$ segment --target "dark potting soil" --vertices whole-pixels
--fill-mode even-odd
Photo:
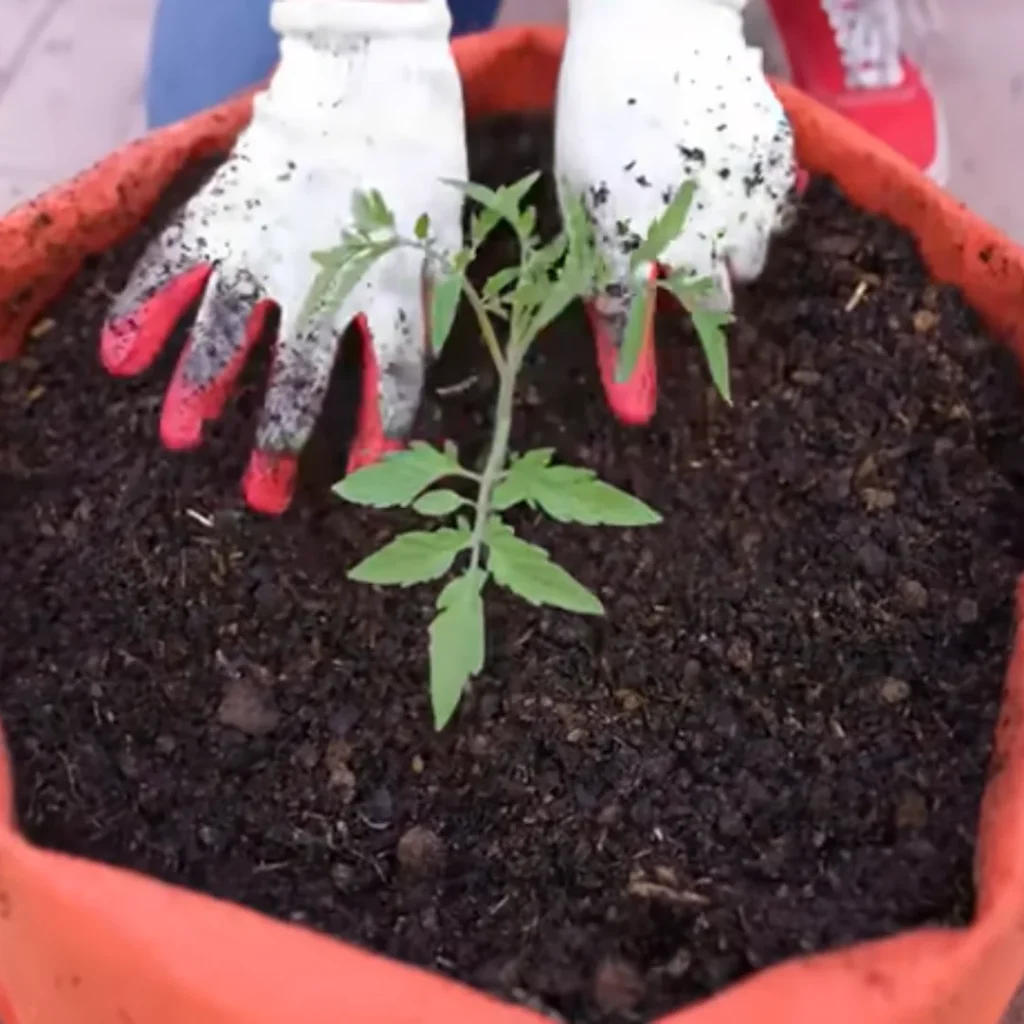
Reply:
[[[237,490],[261,393],[256,369],[202,452],[177,457],[159,450],[156,427],[168,362],[141,382],[110,380],[98,366],[95,343],[108,300],[156,223],[82,275],[23,360],[0,373],[0,706],[16,765],[20,822],[35,842],[136,869],[311,926],[578,1020],[650,1015],[687,1003],[780,958],[922,924],[969,919],[973,836],[1011,630],[1012,590],[1022,551],[1023,426],[1016,363],[989,340],[957,294],[930,282],[909,239],[890,225],[855,211],[825,182],[813,185],[799,226],[777,245],[765,277],[742,296],[731,338],[734,408],[713,394],[695,339],[679,317],[665,316],[660,335],[661,404],[650,428],[621,428],[605,410],[581,313],[568,315],[542,343],[519,392],[515,447],[556,446],[559,457],[629,489],[665,514],[663,526],[619,533],[520,518],[519,528],[602,596],[607,620],[586,620],[489,594],[489,666],[448,731],[434,735],[427,704],[425,639],[434,590],[384,591],[346,582],[345,570],[407,524],[407,516],[344,507],[323,486],[343,459],[344,385],[331,392],[338,421],[320,431],[297,506],[279,521],[246,512]],[[454,355],[435,370],[419,433],[480,447],[487,436],[492,382],[472,344],[453,344]],[[473,132],[474,177],[495,184],[549,163],[549,125],[502,122]]]

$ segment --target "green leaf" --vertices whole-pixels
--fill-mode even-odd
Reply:
[[[354,581],[385,586],[409,586],[437,579],[449,571],[458,553],[470,545],[471,533],[466,530],[442,528],[435,531],[412,531],[398,536],[387,545],[365,559],[348,572],[348,578]]]
[[[351,204],[351,212],[352,218],[357,227],[362,228],[370,226],[372,220],[371,205],[368,193],[362,190],[357,190],[352,193]]]
[[[695,279],[686,277],[683,273],[675,272],[662,285],[675,296],[690,316],[702,347],[714,385],[726,402],[732,405],[731,388],[729,378],[728,346],[724,328],[734,321],[732,313],[702,308],[700,304],[713,290],[713,281],[709,278]]]
[[[516,266],[510,266],[498,271],[485,282],[481,291],[481,296],[485,298],[491,298],[499,296],[508,286],[517,280],[520,274],[520,268]]]
[[[649,288],[641,287],[633,295],[630,305],[626,323],[626,327],[615,370],[615,378],[618,383],[624,383],[633,376],[645,341],[645,334],[648,323],[648,303],[654,300]]]
[[[722,328],[732,322],[733,318],[730,314],[697,309],[690,313],[706,359],[713,382],[724,400],[731,405],[732,401],[729,374],[728,347],[727,338]]]
[[[537,215],[535,207],[528,207],[520,212],[518,222],[518,230],[521,237],[524,241],[532,241],[537,221]]]
[[[589,213],[581,200],[575,203],[571,202],[565,216],[565,229],[567,236],[567,248],[565,259],[559,279],[561,283],[570,287],[578,294],[592,294],[595,290],[596,272],[599,262]]]
[[[659,281],[660,286],[666,288],[675,295],[685,308],[689,310],[705,301],[713,293],[715,285],[714,279],[709,276],[698,278],[691,276],[691,272],[686,270],[676,270],[664,279]]]
[[[479,183],[454,179],[441,179],[443,183],[452,187],[463,193],[464,196],[476,202],[482,207],[495,213],[501,218],[505,217],[502,200],[497,191]]]
[[[654,525],[662,521],[662,517],[638,498],[598,479],[592,470],[567,466],[549,466],[550,449],[543,449],[525,456],[511,466],[505,478],[494,493],[494,507],[500,510],[523,501],[540,506],[547,515],[559,522],[620,527],[636,527]],[[497,503],[500,496],[504,503]]]
[[[441,353],[453,327],[464,282],[464,275],[459,272],[444,274],[434,282],[431,294],[430,321],[431,347],[435,354]]]
[[[398,243],[387,242],[363,249],[362,253],[336,263],[323,263],[311,287],[299,316],[300,334],[313,320],[332,317],[341,307],[350,294],[377,261]]]
[[[332,489],[338,497],[355,504],[377,508],[408,506],[422,491],[442,478],[462,473],[459,464],[448,455],[422,442],[413,442],[408,449],[386,455],[381,461],[361,469],[347,476]]]
[[[357,228],[366,234],[377,230],[394,228],[394,216],[388,207],[380,191],[375,188],[368,191],[357,190],[353,193],[351,208],[353,220]]]
[[[346,229],[342,233],[341,241],[339,245],[327,250],[318,250],[311,253],[312,260],[320,266],[338,269],[355,257],[365,255],[379,243]]]
[[[332,268],[338,266],[342,261],[339,257],[343,247],[338,247],[328,250],[320,250],[312,252],[311,257],[314,263],[323,268]]]
[[[589,292],[588,284],[578,265],[567,259],[553,279],[550,275],[553,265],[565,255],[569,243],[567,234],[563,232],[550,243],[532,254],[524,270],[521,282],[515,293],[513,301],[525,307],[537,306],[533,318],[526,330],[526,336],[532,338],[560,316],[572,302]]]
[[[631,254],[630,261],[631,270],[645,263],[657,261],[666,249],[681,233],[690,209],[696,189],[696,182],[691,179],[682,184],[662,214],[651,223],[646,237],[638,248]]]
[[[429,627],[430,689],[435,728],[441,730],[452,717],[468,681],[482,670],[485,656],[485,620],[481,591],[487,575],[483,570],[478,569],[453,579],[440,594],[437,604],[439,612]]]
[[[600,601],[565,570],[551,561],[547,552],[516,537],[510,528],[495,517],[489,525],[486,537],[488,548],[488,567],[496,582],[537,606],[547,605],[582,614],[602,615],[604,610]]]
[[[376,224],[382,227],[394,227],[394,217],[387,205],[381,193],[378,189],[371,189],[369,194],[373,218]]]
[[[480,247],[486,239],[502,220],[500,216],[491,210],[483,209],[472,214],[470,222],[470,234],[471,244],[474,250]]]
[[[593,231],[591,221],[584,198],[579,192],[564,182],[559,191],[563,217],[563,230],[566,236],[568,257],[578,262],[590,250],[594,248]]]
[[[512,183],[500,186],[496,194],[503,206],[509,209],[519,210],[523,200],[541,177],[541,172],[537,170],[530,173]],[[522,212],[527,215],[532,208]]]
[[[454,491],[443,489],[442,490],[430,491],[420,496],[412,505],[413,510],[422,515],[437,517],[446,516],[462,506],[468,503],[466,499]]]
[[[530,498],[529,488],[532,478],[549,464],[554,453],[553,447],[529,451],[513,462],[505,477],[494,490],[491,503],[493,510],[502,511]]]
[[[527,269],[528,273],[533,274],[542,270],[546,271],[561,259],[567,252],[569,241],[568,235],[563,230],[548,243],[536,251],[530,259]]]
[[[532,339],[561,315],[582,293],[575,280],[571,279],[562,279],[547,287],[542,287],[541,292],[544,296],[534,318],[530,323],[526,335]]]
[[[418,218],[414,226],[414,235],[417,240],[424,241],[428,238],[431,224],[429,214],[423,213]]]
[[[540,177],[540,172],[536,171],[509,185],[504,185],[495,190],[481,184],[450,179],[442,179],[447,184],[459,190],[468,198],[476,202],[498,220],[503,220],[509,223],[521,238],[528,233],[528,221],[520,210],[521,201]],[[495,221],[483,221],[486,226],[485,236],[494,227]],[[478,245],[482,238],[477,239],[475,230],[472,234],[474,245]]]

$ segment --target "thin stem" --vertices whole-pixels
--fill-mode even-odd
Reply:
[[[471,541],[471,553],[470,572],[474,572],[479,566],[484,534],[490,514],[493,491],[503,476],[508,456],[508,448],[511,430],[516,377],[519,369],[518,347],[510,347],[507,362],[499,368],[499,386],[496,404],[494,431],[488,456],[480,480],[475,508],[475,516]]]
[[[464,278],[462,290],[469,302],[477,318],[483,338],[500,377],[508,367],[490,317],[475,287],[469,282],[468,278]]]

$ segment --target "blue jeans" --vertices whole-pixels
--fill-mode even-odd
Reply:
[[[159,0],[152,35],[145,95],[148,127],[160,127],[215,105],[246,88],[258,84],[270,74],[278,58],[277,39],[269,24],[270,0]],[[482,30],[492,25],[500,0],[449,0],[455,35]]]

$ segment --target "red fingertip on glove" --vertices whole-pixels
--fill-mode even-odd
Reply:
[[[146,370],[154,361],[186,309],[201,296],[212,269],[211,265],[199,265],[181,275],[135,310],[106,324],[100,340],[100,358],[105,369],[114,376],[134,376]]]
[[[212,380],[199,385],[184,378],[190,342],[181,356],[165,397],[161,414],[160,433],[162,443],[171,450],[187,450],[200,445],[204,425],[219,418],[250,353],[262,334],[269,313],[274,304],[268,300],[264,300],[255,307],[247,323],[244,339],[222,371]]]
[[[646,425],[653,417],[657,403],[657,371],[654,338],[654,316],[657,296],[654,285],[659,275],[657,268],[653,268],[649,279],[646,316],[640,352],[631,376],[625,381],[617,381],[616,372],[622,339],[613,338],[601,316],[588,303],[587,310],[595,342],[598,366],[608,406],[619,421],[632,427]]]
[[[258,451],[254,451],[251,456],[243,479],[243,492],[247,503],[253,510],[269,515],[280,515],[289,507],[294,491],[298,470],[298,459],[295,455]]]
[[[402,450],[404,443],[386,438],[380,414],[380,374],[371,333],[365,316],[360,315],[356,320],[362,344],[363,368],[359,411],[355,436],[350,449],[346,471],[350,473],[375,463],[387,453]]]

